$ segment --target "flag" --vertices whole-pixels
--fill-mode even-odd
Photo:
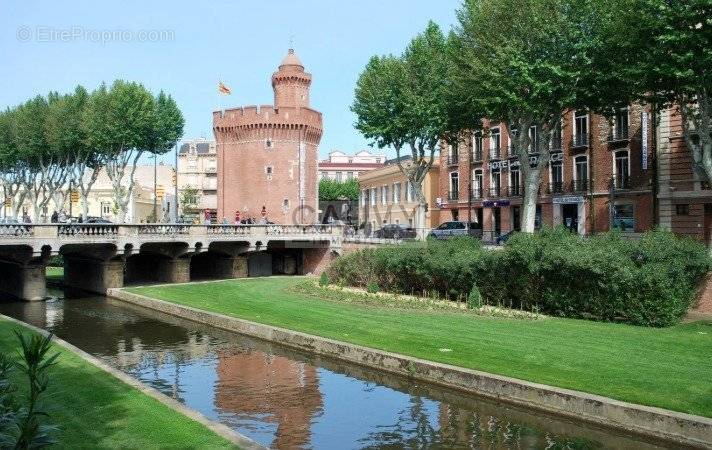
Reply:
[[[218,91],[222,94],[227,95],[231,94],[231,89],[226,86],[223,82],[219,82],[218,87]]]

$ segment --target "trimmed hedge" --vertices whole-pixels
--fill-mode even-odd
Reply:
[[[384,291],[422,295],[436,295],[453,299],[467,299],[473,287],[479,290],[483,303],[527,310],[536,310],[551,315],[653,326],[666,326],[676,323],[683,317],[694,298],[697,287],[710,268],[710,260],[705,246],[692,240],[680,238],[667,231],[648,232],[636,240],[626,239],[615,232],[584,238],[560,228],[531,234],[518,233],[512,236],[502,251],[486,251],[477,241],[466,238],[363,250],[337,259],[329,269],[329,279],[343,284],[365,288],[373,281]]]

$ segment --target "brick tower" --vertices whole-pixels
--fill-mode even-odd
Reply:
[[[309,92],[311,81],[311,74],[305,72],[304,66],[291,48],[272,77],[274,96],[274,105],[242,107],[213,112],[213,129],[216,140],[218,163],[218,221],[224,217],[233,222],[237,210],[242,218],[252,217],[259,220],[264,206],[269,221],[282,224],[315,223],[317,216],[317,173],[318,147],[322,134],[322,118],[321,113],[309,107]]]

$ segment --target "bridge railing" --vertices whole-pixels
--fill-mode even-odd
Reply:
[[[114,238],[132,236],[166,237],[188,235],[199,236],[203,235],[212,236],[218,235],[237,236],[311,236],[318,235],[339,236],[344,234],[343,227],[338,225],[286,225],[266,224],[232,225],[154,224],[88,224],[0,224],[0,240],[10,240],[17,237],[58,238]]]

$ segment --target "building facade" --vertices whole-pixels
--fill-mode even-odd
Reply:
[[[615,228],[631,232],[645,231],[654,226],[653,198],[654,156],[651,145],[653,134],[649,110],[641,105],[632,105],[617,112],[612,120],[584,111],[567,111],[552,142],[550,164],[544,170],[537,203],[536,226],[564,226],[580,234],[606,231]],[[485,239],[492,239],[507,232],[521,229],[523,182],[518,159],[512,151],[507,124],[485,122],[485,133],[475,132],[456,147],[443,142],[440,154],[439,193],[436,204],[440,212],[440,220],[471,220],[482,224]],[[539,139],[534,126],[529,132],[532,139]],[[536,163],[538,155],[531,153],[529,162]]]
[[[413,191],[397,164],[391,164],[363,174],[359,180],[360,191],[359,204],[359,218],[367,233],[380,229],[384,224],[400,224],[407,227],[413,227],[418,203]],[[439,194],[438,189],[439,174],[440,172],[439,161],[435,161],[423,182],[423,191],[429,206],[426,216],[426,228],[433,228],[439,224],[439,210],[433,207]]]
[[[204,139],[193,139],[183,143],[179,149],[177,175],[181,213],[187,216],[203,214],[207,210],[212,216],[217,217],[217,175],[218,171],[216,146],[215,142]]]
[[[353,155],[349,155],[340,151],[336,150],[329,153],[328,159],[319,162],[319,179],[329,179],[341,182],[359,178],[359,176],[365,172],[383,167],[386,161],[385,155],[376,155],[366,150],[358,152]]]
[[[242,107],[213,112],[213,129],[216,141],[218,175],[217,180],[217,217],[232,220],[239,211],[241,218],[253,218],[258,219],[262,216],[275,223],[314,223],[317,218],[317,175],[318,147],[322,134],[322,117],[320,112],[310,108],[309,95],[312,78],[291,48],[272,77],[272,85],[274,93],[274,105]]]
[[[684,139],[682,118],[677,109],[670,109],[662,112],[660,116],[657,141],[659,151],[658,200],[659,224],[661,228],[669,229],[678,234],[692,237],[711,245],[712,215],[712,191],[704,176],[693,170],[693,161]]]

